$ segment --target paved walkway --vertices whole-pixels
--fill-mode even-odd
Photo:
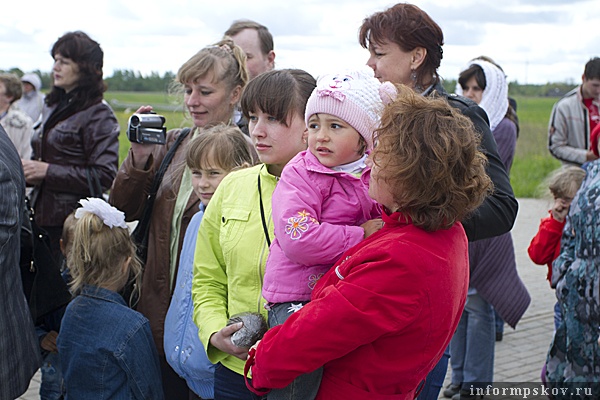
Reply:
[[[520,207],[513,233],[516,254],[519,273],[526,285],[532,298],[532,302],[524,316],[518,325],[516,331],[506,326],[503,341],[496,343],[496,351],[494,381],[499,382],[539,382],[541,369],[553,334],[553,308],[555,301],[554,293],[550,288],[545,278],[547,270],[545,266],[538,266],[532,263],[527,254],[527,248],[531,239],[537,231],[540,219],[547,215],[547,209],[551,206],[546,200],[528,199],[519,199]],[[20,399],[32,400],[38,399],[40,376],[38,372],[34,377],[28,391]],[[450,380],[450,369],[446,377],[446,385]]]
[[[519,199],[519,211],[515,226],[512,231],[519,274],[527,287],[532,299],[529,307],[515,330],[505,325],[504,339],[500,342],[496,342],[494,382],[540,382],[541,369],[545,361],[546,355],[553,333],[553,308],[557,298],[546,280],[547,267],[535,265],[528,257],[527,248],[532,238],[536,233],[541,219],[547,215],[547,211],[551,205],[548,201],[535,199]],[[451,371],[449,366],[444,387],[450,382]],[[440,394],[440,400],[445,398]]]

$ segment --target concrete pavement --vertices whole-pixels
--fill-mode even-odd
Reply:
[[[541,383],[540,375],[553,334],[554,327],[553,316],[553,309],[556,299],[554,292],[546,281],[547,267],[534,264],[530,259],[527,253],[527,249],[531,240],[536,233],[541,219],[548,215],[547,210],[552,206],[547,200],[533,199],[519,199],[519,211],[515,225],[512,231],[519,275],[524,282],[531,296],[531,303],[515,330],[505,325],[504,337],[501,342],[496,342],[494,377],[494,382],[532,382]],[[450,383],[451,371],[449,366],[444,386]],[[440,399],[444,399],[440,392]]]
[[[539,225],[540,219],[547,215],[547,211],[550,206],[549,201],[536,199],[519,199],[519,211],[513,233],[513,237],[519,273],[530,293],[532,300],[528,309],[515,330],[505,326],[504,340],[496,343],[494,382],[540,382],[540,373],[553,333],[553,307],[556,299],[545,278],[547,270],[545,266],[538,266],[532,263],[527,254],[527,248]],[[28,390],[20,399],[30,400],[39,399],[39,387],[40,377],[39,372],[34,377]],[[445,385],[449,383],[450,373],[448,369]]]

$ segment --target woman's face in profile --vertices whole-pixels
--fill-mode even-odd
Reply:
[[[63,56],[59,53],[54,56],[55,61],[53,67],[53,85],[63,89],[68,93],[77,87],[80,77],[78,64],[71,59]]]
[[[191,83],[185,83],[184,88],[185,92],[184,97],[184,101],[196,127],[203,127],[215,125],[219,123],[228,124],[232,117],[234,104],[238,101],[242,89],[238,86],[233,91],[229,91],[225,82],[221,81],[214,81],[214,73],[209,73],[204,76]]]
[[[369,46],[370,57],[367,62],[368,66],[373,69],[375,77],[381,82],[389,81],[395,84],[405,84],[413,89],[415,83],[411,79],[411,70],[414,58],[413,51],[409,52],[403,51],[396,43],[384,41],[380,43],[371,42]]]
[[[394,200],[388,183],[380,175],[380,167],[373,163],[370,156],[367,160],[367,164],[371,169],[368,193],[371,198],[387,208],[391,211],[394,211],[397,206]]]

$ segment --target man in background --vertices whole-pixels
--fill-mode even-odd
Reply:
[[[249,78],[252,79],[262,73],[272,70],[274,66],[275,55],[272,35],[266,27],[254,21],[248,20],[235,20],[225,33],[226,36],[230,36],[236,45],[240,47],[245,53],[247,57],[247,67],[249,74]]]
[[[0,204],[0,353],[0,400],[12,400],[26,392],[33,376],[41,364],[41,357],[32,319],[23,290],[20,269],[20,232],[24,209],[25,181],[19,155],[3,128],[0,125],[0,186],[2,197]]]
[[[569,92],[554,105],[549,122],[549,150],[552,155],[566,165],[572,164],[579,166],[587,161],[591,161],[597,158],[590,148],[590,134],[600,121],[599,111],[600,101],[600,58],[594,57],[586,63],[582,79],[582,84]]]
[[[273,38],[268,29],[263,25],[251,20],[243,19],[234,21],[223,35],[231,37],[235,44],[243,50],[247,57],[246,64],[250,80],[263,73],[274,69],[274,64],[275,56]],[[238,106],[234,111],[234,120],[236,124],[245,134],[249,135],[248,126],[248,121],[244,117]]]

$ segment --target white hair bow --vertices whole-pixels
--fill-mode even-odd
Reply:
[[[88,198],[79,200],[82,207],[78,208],[75,213],[75,218],[79,219],[86,213],[90,213],[95,215],[102,219],[103,223],[112,229],[115,226],[126,229],[125,216],[123,212],[112,206],[102,199],[96,198]]]

